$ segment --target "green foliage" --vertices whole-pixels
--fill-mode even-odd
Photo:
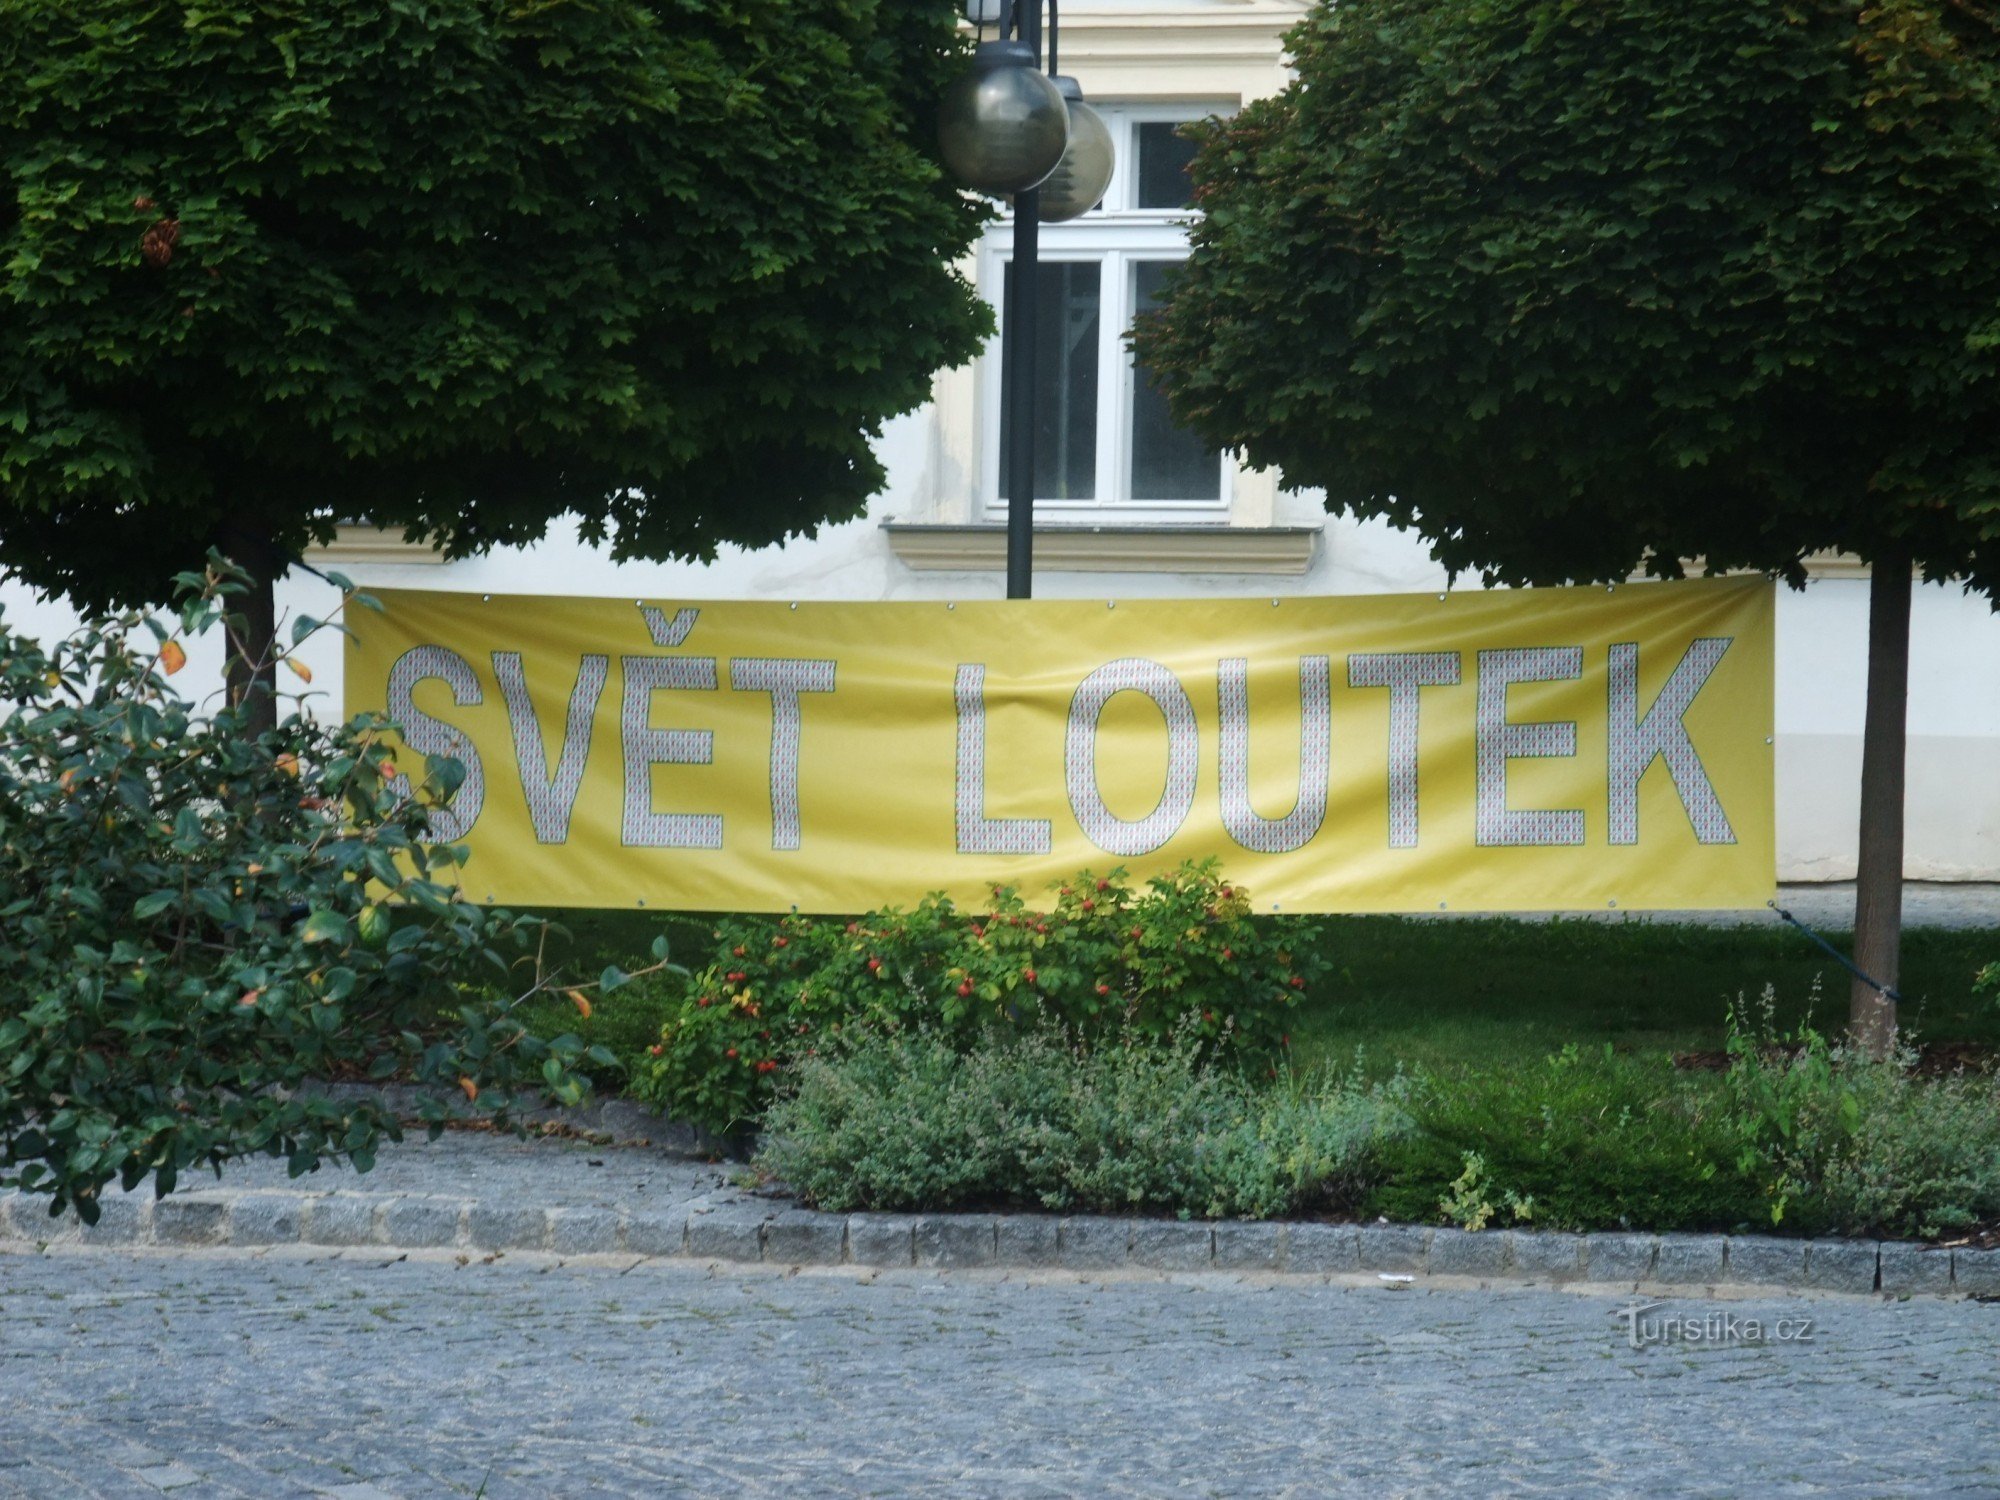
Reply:
[[[1997,1006],[2000,1006],[2000,962],[1995,962],[1984,967],[1975,978],[1973,987],[1974,993],[1991,997]]]
[[[721,1132],[759,1115],[795,1057],[852,1023],[929,1027],[968,1046],[990,1027],[1055,1021],[1088,1042],[1109,1036],[1159,1042],[1175,1035],[1271,1077],[1289,1043],[1288,1020],[1328,967],[1315,924],[1253,920],[1248,897],[1207,862],[1183,866],[1135,891],[1119,871],[1079,873],[1056,888],[1049,911],[1032,910],[1014,887],[994,886],[991,912],[966,916],[942,895],[931,895],[909,911],[892,908],[849,922],[802,916],[725,921],[716,930],[718,962],[697,977],[634,1079],[634,1090],[680,1118]]]
[[[1351,1208],[1366,1183],[1380,1142],[1403,1128],[1398,1089],[1333,1076],[1297,1091],[1265,1089],[1206,1061],[1207,1048],[1192,1034],[1163,1043],[1132,1036],[1084,1047],[1060,1029],[1040,1027],[1014,1034],[993,1033],[967,1049],[958,1038],[925,1029],[866,1034],[799,1063],[794,1087],[770,1110],[760,1165],[823,1209],[931,1209],[1006,1204],[1113,1212],[1143,1210],[1198,1216],[1265,1216],[1319,1208]]]
[[[1767,1219],[1765,1198],[1735,1117],[1717,1091],[1653,1063],[1571,1046],[1532,1065],[1502,1071],[1469,1069],[1427,1076],[1412,1096],[1413,1133],[1386,1146],[1369,1211],[1408,1221],[1454,1220],[1528,1208],[1536,1227],[1567,1229],[1626,1227],[1654,1229],[1730,1228]]]
[[[86,628],[51,651],[0,628],[0,1179],[95,1220],[97,1193],[114,1178],[129,1188],[150,1173],[163,1193],[190,1169],[257,1152],[287,1158],[294,1175],[338,1159],[366,1171],[381,1137],[397,1138],[397,1123],[373,1106],[299,1096],[301,1082],[331,1076],[403,1077],[461,1087],[501,1113],[524,1091],[580,1100],[586,1045],[572,1034],[546,1038],[524,1032],[511,1007],[546,981],[515,981],[514,956],[529,949],[541,923],[464,901],[454,883],[462,852],[427,841],[428,816],[463,775],[456,762],[433,759],[420,786],[387,773],[384,721],[367,715],[332,730],[293,714],[262,738],[246,732],[242,705],[198,716],[165,681],[185,658],[174,631],[130,614]],[[180,627],[192,635],[215,626],[243,578],[219,562],[187,578]],[[512,981],[521,994],[437,1011],[438,996]]]
[[[1760,1014],[1732,1013],[1728,1086],[1749,1148],[1772,1185],[1772,1219],[1805,1231],[1933,1237],[2000,1219],[2000,1080],[1989,1074],[1958,1072],[1931,1079],[1917,1075],[1915,1053],[1905,1045],[1881,1060],[1831,1041],[1808,1024],[1781,1033],[1771,1025],[1768,991]]]
[[[1161,314],[1139,321],[1137,355],[1160,374],[1177,418],[1297,487],[1324,486],[1329,507],[1419,528],[1445,564],[1513,584],[1678,573],[1685,558],[1801,576],[1802,555],[1833,546],[2000,588],[2000,179],[2000,13],[1989,0],[1591,0],[1320,0],[1288,39],[1297,81],[1201,133],[1193,255]]]
[[[926,399],[931,372],[974,354],[990,316],[952,264],[974,240],[987,209],[950,187],[931,158],[934,102],[965,59],[944,0],[514,2],[503,0],[238,0],[194,7],[143,0],[6,0],[0,18],[0,566],[88,605],[159,600],[169,574],[218,544],[262,575],[356,512],[439,539],[455,554],[538,537],[551,517],[571,510],[620,557],[709,557],[723,541],[753,546],[857,514],[883,477],[869,442],[883,420]]]
[[[684,974],[656,973],[632,981],[592,1002],[589,1016],[581,1015],[571,997],[560,993],[544,993],[519,1006],[514,1018],[531,1033],[549,1043],[572,1034],[588,1048],[601,1048],[605,1058],[578,1063],[577,1070],[600,1092],[622,1092],[634,1065],[658,1039],[663,1026],[678,1014],[688,981]]]

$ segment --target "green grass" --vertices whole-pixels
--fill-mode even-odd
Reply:
[[[1346,1060],[1357,1045],[1366,1048],[1371,1064],[1504,1066],[1539,1058],[1569,1042],[1641,1053],[1721,1050],[1726,1007],[1738,994],[1754,999],[1767,983],[1775,989],[1781,1027],[1803,1020],[1818,984],[1817,1019],[1822,1028],[1839,1026],[1847,1013],[1848,975],[1800,934],[1779,925],[1726,929],[1667,923],[1355,917],[1329,920],[1327,933],[1338,980],[1293,1034],[1300,1061]],[[2000,1007],[1970,989],[1980,967],[2000,954],[2000,932],[1913,929],[1904,936],[1902,1021],[1924,1042],[1966,1042],[2000,1049]],[[1850,934],[1828,933],[1837,948],[1850,946]]]
[[[1509,1067],[1537,1060],[1571,1042],[1643,1057],[1723,1048],[1725,1007],[1738,995],[1755,998],[1768,983],[1777,993],[1777,1022],[1787,1028],[1804,1018],[1818,982],[1817,1021],[1837,1030],[1847,1006],[1847,974],[1797,932],[1778,923],[1739,928],[1708,928],[1667,922],[1349,917],[1323,920],[1336,979],[1309,1001],[1292,1033],[1298,1064],[1347,1063],[1363,1047],[1370,1073],[1408,1067]],[[2000,1050],[2000,1004],[1971,992],[1980,967],[2000,957],[2000,931],[1912,930],[1904,938],[1903,1021],[1925,1043],[1958,1042]],[[709,959],[711,916],[616,910],[544,912],[568,931],[550,941],[548,958],[580,977],[594,977],[606,964],[641,967],[655,936],[666,933],[677,961],[698,968]],[[1837,947],[1848,948],[1849,934],[1827,933]]]

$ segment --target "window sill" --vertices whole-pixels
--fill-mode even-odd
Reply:
[[[315,565],[362,564],[441,565],[447,561],[442,551],[427,544],[406,541],[401,528],[383,528],[366,525],[338,525],[333,542],[307,548],[304,555],[306,561]]]
[[[1037,570],[1061,572],[1196,573],[1298,575],[1310,570],[1321,526],[1125,525],[1041,524],[1034,529],[1034,563]],[[1006,527],[997,523],[968,525],[885,522],[882,526],[894,554],[909,568],[919,571],[1004,571],[1006,558]]]

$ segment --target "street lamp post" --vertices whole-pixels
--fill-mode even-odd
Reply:
[[[1042,219],[1071,219],[1097,203],[1108,185],[1113,163],[1108,132],[1086,103],[1074,79],[1055,77],[1058,31],[1055,0],[1001,0],[996,40],[979,42],[972,71],[952,87],[940,112],[940,143],[947,167],[961,184],[985,194],[1013,197],[1012,285],[1005,299],[1003,342],[1007,363],[1007,598],[1031,597],[1035,464],[1036,352],[1039,228]],[[1042,74],[1041,4],[1049,5],[1049,74]],[[972,12],[983,23],[984,8]]]

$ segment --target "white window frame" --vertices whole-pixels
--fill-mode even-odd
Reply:
[[[1097,263],[1101,268],[1098,342],[1097,447],[1094,498],[1085,501],[1037,497],[1036,517],[1050,521],[1139,524],[1227,524],[1237,501],[1239,470],[1230,453],[1218,455],[1218,497],[1199,500],[1148,500],[1131,497],[1131,424],[1138,377],[1124,342],[1135,312],[1137,261],[1182,262],[1189,254],[1188,229],[1200,217],[1196,209],[1137,208],[1137,124],[1176,123],[1235,110],[1233,101],[1097,105],[1110,129],[1117,165],[1102,206],[1069,223],[1040,226],[1038,253],[1040,263]],[[1006,498],[1000,491],[1001,445],[1001,333],[996,330],[979,361],[980,511],[987,522],[1005,518]],[[977,251],[978,285],[995,308],[998,331],[1006,327],[1006,270],[1012,259],[1013,217],[1009,209],[990,226]]]

